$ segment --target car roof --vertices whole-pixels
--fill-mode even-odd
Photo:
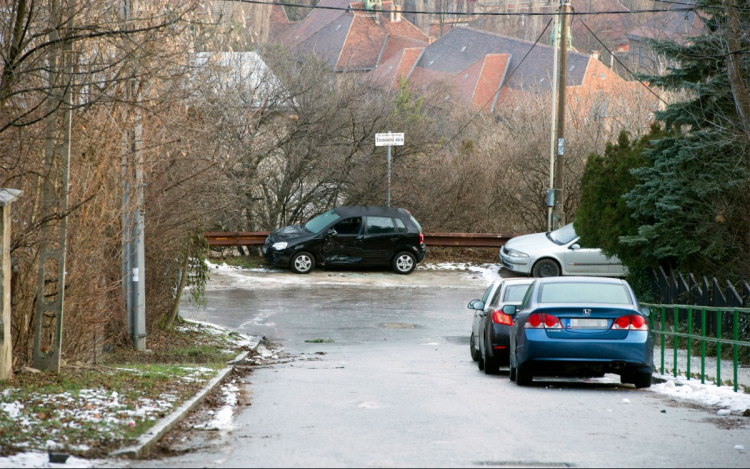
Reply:
[[[546,277],[536,279],[540,283],[589,283],[612,284],[625,284],[624,280],[616,278],[600,277],[574,276],[566,276],[564,277]]]
[[[523,284],[529,285],[534,282],[535,278],[509,278],[505,279],[506,284],[525,285]]]
[[[405,210],[397,208],[384,207],[380,206],[343,206],[333,209],[336,213],[343,217],[362,216],[387,216],[391,217],[396,216],[402,216],[405,214]]]

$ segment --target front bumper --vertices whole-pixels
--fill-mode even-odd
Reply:
[[[507,269],[517,273],[530,274],[531,270],[531,266],[530,257],[523,258],[510,256],[504,253],[501,248],[499,256],[501,262],[503,266]]]
[[[277,266],[288,267],[290,263],[293,250],[288,248],[284,250],[276,250],[267,245],[263,245],[262,250],[263,256],[267,262],[273,265]]]
[[[650,371],[653,366],[653,339],[650,332],[640,331],[629,331],[627,337],[621,340],[585,339],[557,339],[548,337],[547,332],[542,329],[524,329],[526,339],[524,344],[520,344],[516,351],[519,364],[537,369],[553,370],[558,367],[562,369],[600,367],[610,372],[614,372],[627,368],[642,371]]]

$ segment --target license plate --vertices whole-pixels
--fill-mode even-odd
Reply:
[[[574,329],[607,329],[608,325],[608,320],[604,319],[569,319],[569,328]]]

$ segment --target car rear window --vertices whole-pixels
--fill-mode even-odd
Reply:
[[[410,219],[413,224],[417,227],[419,233],[422,233],[423,231],[422,227],[421,226],[417,220],[411,215],[409,214]]]
[[[593,303],[616,304],[632,304],[628,291],[624,285],[616,284],[573,282],[566,282],[562,283],[552,283],[541,285],[538,302],[540,303]]]
[[[395,229],[392,218],[388,217],[367,217],[367,234],[381,234],[394,233]]]
[[[508,285],[505,290],[503,302],[521,302],[530,286],[530,284],[526,285]]]

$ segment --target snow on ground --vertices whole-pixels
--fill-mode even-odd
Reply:
[[[239,389],[236,385],[235,381],[222,385],[223,401],[223,406],[217,411],[211,411],[213,418],[208,422],[192,427],[199,430],[209,430],[228,431],[232,430],[234,426],[233,421],[234,410],[238,403],[238,397]]]
[[[440,263],[436,264],[426,263],[417,268],[421,270],[436,271],[465,271],[469,275],[473,277],[478,277],[486,283],[488,284],[501,277],[500,273],[501,264],[483,264],[479,265],[463,263]]]
[[[177,327],[177,332],[185,332],[197,328],[201,329],[201,331],[219,337],[223,337],[228,343],[237,348],[253,346],[258,341],[254,337],[238,333],[230,329],[214,324],[196,320],[190,319],[185,321],[186,324]]]
[[[32,452],[27,453],[22,453],[12,456],[0,458],[0,468],[68,468],[117,467],[122,464],[122,462],[102,460],[93,460],[83,459],[71,456],[67,459],[66,463],[50,463],[48,453]]]
[[[673,399],[688,401],[705,406],[721,410],[717,413],[721,416],[727,416],[732,414],[740,415],[750,408],[750,394],[742,392],[734,392],[732,387],[723,386],[719,387],[714,384],[701,384],[699,380],[688,380],[684,377],[659,376],[667,382],[651,385],[650,391],[665,395]],[[727,410],[732,411],[727,414]]]
[[[705,376],[706,382],[716,382],[717,372],[717,361],[715,357],[706,357],[705,362]],[[733,361],[730,359],[721,359],[721,379],[724,385],[728,382],[733,382]],[[665,365],[665,374],[674,375],[674,351],[671,347],[667,346],[664,353]],[[687,350],[678,348],[677,365],[678,375],[685,375],[687,372]],[[742,365],[738,367],[738,385],[750,388],[750,368]],[[691,368],[690,371],[694,378],[701,372],[701,359],[700,354],[692,353],[690,361]],[[655,370],[661,371],[661,356],[660,339],[655,336],[654,358]],[[686,339],[682,339],[682,345]]]

